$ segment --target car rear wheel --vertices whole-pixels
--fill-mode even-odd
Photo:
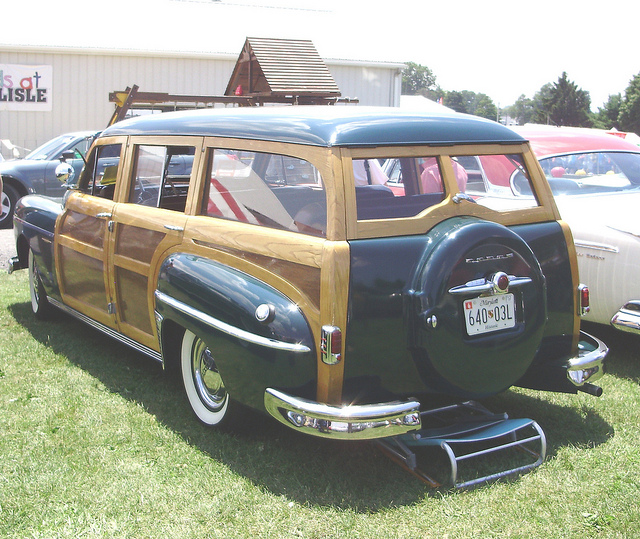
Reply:
[[[184,386],[190,405],[200,422],[208,426],[219,426],[228,416],[230,399],[212,353],[204,341],[191,331],[186,330],[182,339],[181,356],[181,369]]]

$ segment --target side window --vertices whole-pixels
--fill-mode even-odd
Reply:
[[[322,236],[326,235],[326,202],[324,188],[318,170],[306,160],[284,155],[232,150],[214,149],[209,153],[209,181],[206,185],[201,213],[207,216],[232,220],[258,225]]]
[[[272,155],[269,161],[265,176],[265,180],[270,186],[303,185],[316,184],[316,180],[317,172],[314,166],[307,161],[303,159],[282,155]]]
[[[116,180],[120,163],[122,144],[109,144],[104,145],[96,146],[87,163],[86,168],[86,172],[81,181],[80,190],[86,193],[112,200],[114,196]]]
[[[130,203],[184,212],[195,151],[195,147],[172,146],[140,145],[136,147],[135,163],[133,173],[133,180],[128,199]]]

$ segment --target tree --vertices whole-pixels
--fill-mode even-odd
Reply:
[[[506,107],[505,111],[508,116],[516,121],[519,125],[523,125],[532,121],[532,118],[534,114],[534,100],[527,98],[523,93],[512,106]]]
[[[498,108],[490,97],[482,92],[475,95],[473,102],[473,107],[470,111],[471,114],[492,120],[497,120],[498,116]]]
[[[467,106],[467,102],[462,92],[454,91],[446,92],[443,100],[443,104],[457,112],[464,113],[468,112]]]
[[[436,78],[432,71],[427,67],[413,62],[407,62],[406,67],[403,71],[402,80],[402,94],[407,95],[426,95],[426,92],[430,90],[434,90],[436,85]]]
[[[534,96],[532,102],[532,115],[531,120],[533,123],[548,124],[550,123],[549,113],[545,107],[545,103],[551,99],[551,92],[553,87],[552,83],[547,83],[541,87],[539,91]]]
[[[542,123],[549,123],[560,126],[590,127],[592,123],[590,109],[591,101],[589,92],[579,89],[577,85],[567,78],[567,73],[563,72],[557,82],[550,85],[546,85],[541,88],[539,105],[535,113],[535,121]]]
[[[443,100],[443,104],[457,112],[465,113],[474,115],[493,120],[497,120],[498,112],[497,107],[488,95],[481,93],[476,93],[472,91],[465,90],[463,91],[450,91],[445,93]]]
[[[625,92],[625,95],[620,106],[619,121],[619,130],[640,133],[640,73],[632,78]]]
[[[594,116],[594,127],[601,129],[609,129],[613,128],[620,129],[619,119],[622,102],[622,97],[620,93],[613,95],[609,95],[608,101],[604,105],[603,107],[599,107],[598,112]]]
[[[422,93],[424,96],[433,101],[440,102],[441,98],[443,100],[446,93],[439,85],[435,85],[437,86],[432,90],[428,90]]]

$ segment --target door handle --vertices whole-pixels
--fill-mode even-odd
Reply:
[[[110,219],[112,216],[113,215],[109,212],[103,212],[96,214],[97,219],[98,218],[105,218]]]
[[[173,231],[182,232],[184,231],[184,227],[172,225],[165,224],[164,227],[166,229]]]

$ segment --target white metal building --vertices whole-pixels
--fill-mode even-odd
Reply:
[[[226,19],[237,20],[242,7],[230,2],[204,4],[198,1],[158,0],[153,6],[166,9],[162,20],[173,22],[174,40],[161,40],[159,36],[167,29],[157,25],[144,47],[128,41],[125,29],[105,39],[99,31],[103,26],[97,25],[94,41],[90,32],[59,32],[60,28],[75,27],[86,19],[73,20],[66,15],[62,26],[51,21],[38,33],[22,31],[18,23],[0,34],[0,140],[9,140],[16,146],[31,149],[61,133],[106,127],[115,106],[109,102],[109,93],[138,84],[140,91],[195,95],[223,95],[247,35],[247,25],[218,26],[216,32],[203,34],[195,42],[189,32],[198,33],[199,29],[191,25],[184,25],[182,39],[177,39],[180,18],[187,15],[194,19],[194,10],[215,20]],[[350,50],[337,51],[334,43],[328,47],[317,27],[332,14],[303,9],[294,12],[273,7],[264,13],[281,20],[285,14],[289,25],[296,28],[295,35],[314,43],[344,97],[357,98],[362,105],[400,106],[402,62],[349,59]],[[275,25],[262,22],[260,37],[290,37]],[[39,96],[46,101],[35,106],[36,83],[46,88]],[[145,29],[134,24],[127,27],[139,37]],[[5,158],[12,157],[5,144],[0,150]],[[52,5],[51,16],[62,7],[56,1]],[[16,92],[21,83],[32,92]],[[328,58],[323,50],[330,50],[336,58]],[[25,24],[34,25],[34,18],[25,18]],[[142,0],[130,0],[134,7]],[[38,18],[48,19],[46,13]]]

